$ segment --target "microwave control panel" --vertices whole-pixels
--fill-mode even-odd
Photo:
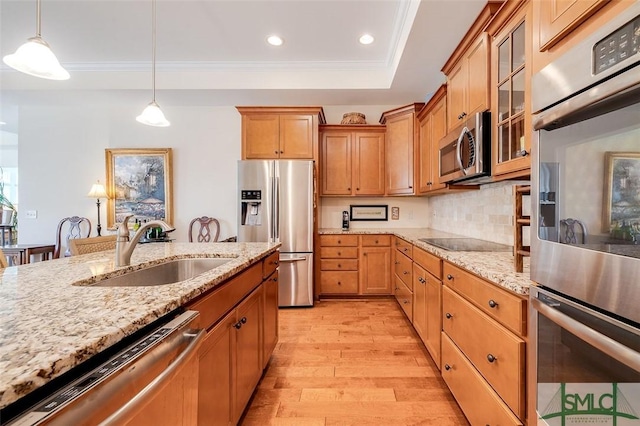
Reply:
[[[637,54],[640,50],[640,15],[595,44],[593,48],[593,73],[596,75]]]

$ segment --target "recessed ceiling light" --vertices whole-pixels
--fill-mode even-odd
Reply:
[[[267,38],[267,42],[271,45],[276,46],[280,46],[283,44],[284,40],[280,37],[276,35],[272,35]]]
[[[368,45],[374,42],[374,38],[372,35],[368,34],[364,34],[359,38],[359,42],[364,45]]]
[[[5,122],[1,121],[0,122],[0,126],[2,126],[6,124]]]

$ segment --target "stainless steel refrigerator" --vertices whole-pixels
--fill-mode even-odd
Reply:
[[[238,166],[238,193],[239,199],[238,242],[281,242],[279,270],[279,307],[313,306],[313,226],[314,198],[313,161],[297,160],[240,160]]]

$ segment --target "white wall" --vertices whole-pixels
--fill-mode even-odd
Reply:
[[[193,217],[207,215],[218,217],[222,225],[221,239],[236,234],[236,208],[235,204],[236,163],[240,156],[240,116],[234,107],[185,107],[163,108],[173,126],[166,128],[155,128],[136,123],[134,108],[102,107],[23,107],[20,112],[19,145],[20,199],[19,226],[19,243],[41,243],[54,241],[56,225],[61,218],[73,215],[84,215],[91,219],[95,228],[97,212],[95,200],[85,197],[91,186],[98,178],[105,183],[105,148],[173,148],[174,238],[179,241],[187,241],[187,225]],[[26,219],[25,215],[27,210],[38,210],[38,219]],[[106,226],[106,209],[103,202],[101,217],[103,230]]]

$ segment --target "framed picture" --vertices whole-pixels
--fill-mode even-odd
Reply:
[[[350,221],[388,221],[388,205],[350,205]]]
[[[602,228],[602,233],[609,233],[613,227],[621,227],[624,221],[629,225],[640,223],[640,152],[605,152],[605,168]]]
[[[140,221],[161,219],[172,225],[172,148],[163,148],[159,149],[105,149],[107,188],[109,198],[107,204],[107,226],[110,230],[127,215],[133,214],[135,218],[129,219],[129,226],[132,227],[136,218]]]

